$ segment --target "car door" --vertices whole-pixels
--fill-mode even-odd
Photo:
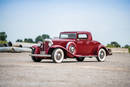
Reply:
[[[88,35],[85,33],[80,33],[79,35],[78,33],[77,40],[77,54],[80,55],[88,55],[89,53],[89,45],[87,45],[91,42],[88,40]]]

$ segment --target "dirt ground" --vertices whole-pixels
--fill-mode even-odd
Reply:
[[[38,63],[34,63],[29,55],[29,53],[0,53],[0,87],[130,87],[130,54],[126,53],[116,53],[111,56],[108,56],[105,62],[96,62],[98,61],[94,58],[88,59],[90,58],[86,58],[84,62],[78,62],[74,59],[68,59],[64,60],[64,62],[60,64],[53,63],[52,60],[42,60],[42,62]]]

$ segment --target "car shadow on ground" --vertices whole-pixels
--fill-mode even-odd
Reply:
[[[94,62],[94,63],[97,62],[99,61],[85,61],[81,62],[75,61],[69,60],[71,61],[64,61],[61,63],[81,63]],[[55,63],[51,60],[44,60],[39,63]]]

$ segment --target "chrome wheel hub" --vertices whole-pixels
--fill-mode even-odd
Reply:
[[[100,58],[103,59],[105,54],[104,53],[102,50],[100,53]]]
[[[70,50],[71,53],[74,53],[75,51],[75,47],[74,46],[70,46],[69,50]]]
[[[56,57],[57,60],[59,60],[63,57],[62,56],[61,52],[57,52]]]

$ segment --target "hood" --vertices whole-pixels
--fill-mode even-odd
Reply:
[[[74,42],[76,40],[74,39],[52,39],[53,45],[62,45],[60,46],[66,47],[66,44],[69,42]]]

